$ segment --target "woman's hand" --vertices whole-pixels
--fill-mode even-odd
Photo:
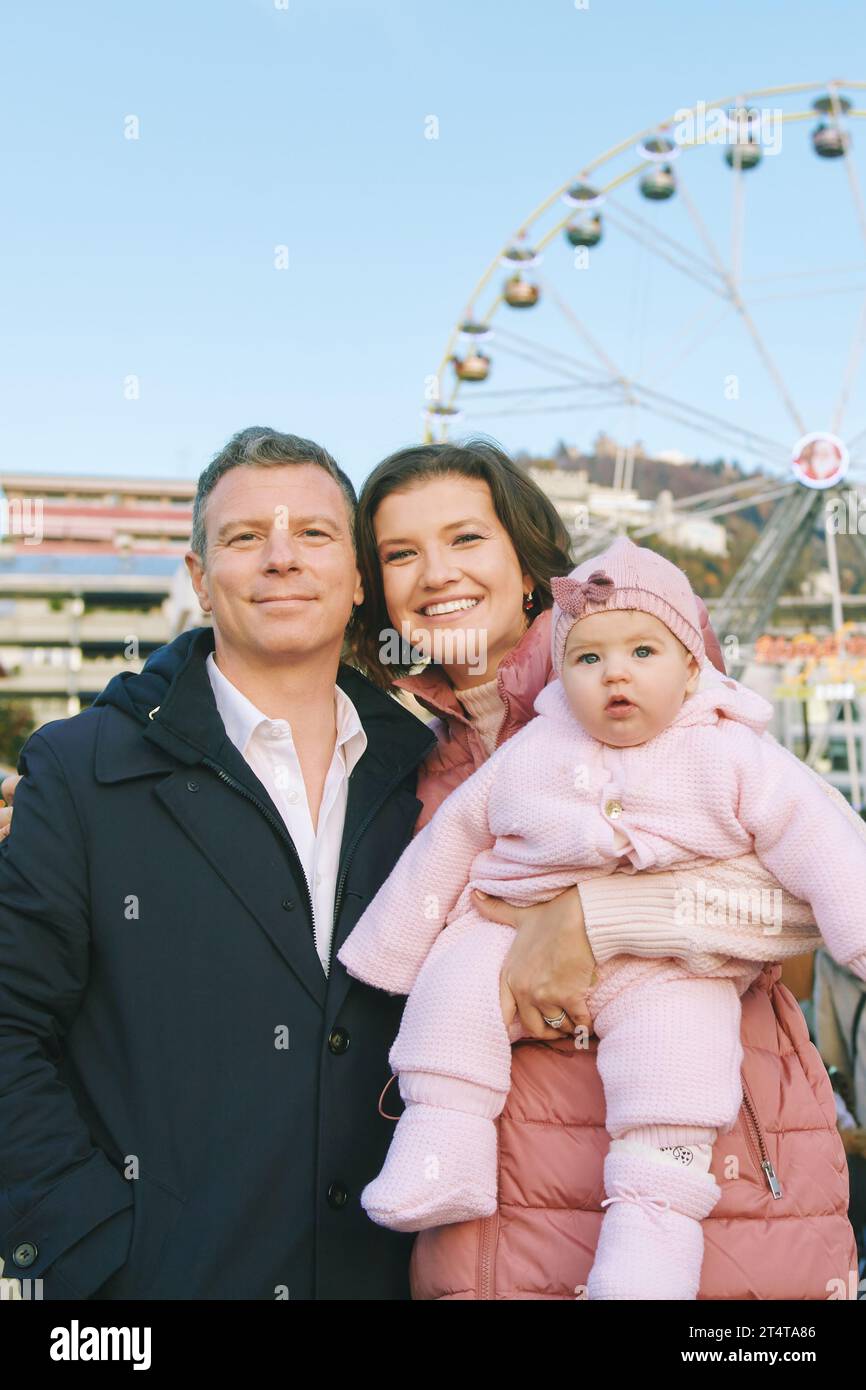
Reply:
[[[518,1012],[526,1032],[539,1039],[556,1039],[582,1025],[591,1033],[592,1023],[584,997],[593,980],[596,963],[586,933],[579,891],[575,886],[545,903],[524,907],[513,906],[500,899],[473,892],[473,903],[479,913],[489,920],[506,924],[517,930],[517,937],[503,965],[500,982],[500,991],[504,1020],[508,1026]],[[555,1029],[544,1023],[544,1017],[557,1017],[563,1009],[567,1015],[559,1028]]]
[[[0,797],[2,801],[0,805],[0,842],[10,833],[13,812],[11,804],[14,798],[14,793],[17,783],[21,780],[19,775],[11,774],[0,783]]]

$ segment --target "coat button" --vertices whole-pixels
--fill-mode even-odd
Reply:
[[[293,901],[287,898],[284,898],[281,903],[281,906],[284,910],[289,911],[294,907]]]
[[[336,1055],[340,1055],[346,1052],[348,1048],[350,1040],[349,1034],[341,1027],[335,1027],[328,1036],[328,1045],[331,1052]]]
[[[199,791],[199,784],[194,781],[187,781],[187,791],[194,793]]]
[[[17,1246],[12,1253],[12,1260],[14,1265],[19,1268],[25,1268],[30,1266],[35,1262],[38,1253],[38,1249],[36,1245],[28,1241]]]
[[[609,800],[605,807],[605,814],[612,819],[618,818],[622,812],[622,805],[620,801],[616,800]]]
[[[340,1209],[345,1206],[348,1199],[348,1193],[344,1186],[338,1183],[332,1183],[327,1190],[327,1201],[330,1207],[334,1209]]]

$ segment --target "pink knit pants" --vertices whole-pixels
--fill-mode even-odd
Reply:
[[[704,1248],[699,1223],[717,1202],[720,1191],[710,1173],[661,1166],[657,1148],[711,1142],[734,1124],[742,1100],[739,996],[731,980],[692,976],[676,960],[644,960],[623,955],[598,967],[597,983],[586,997],[598,1039],[597,1062],[605,1093],[608,1132],[614,1142],[604,1168],[608,1205],[589,1286],[589,1298],[695,1298]],[[462,1172],[490,1161],[481,1129],[501,1112],[510,1086],[511,1043],[526,1035],[518,1018],[509,1030],[503,1022],[499,992],[500,970],[515,938],[511,927],[490,923],[471,908],[440,934],[415,982],[389,1059],[408,1107],[400,1122],[407,1134],[412,1126],[428,1125],[422,1145],[428,1168],[433,1158],[430,1127],[437,1119],[443,1132],[450,1124],[447,1153],[466,1145]],[[406,1140],[400,1152],[398,1131],[381,1178],[361,1197],[374,1219],[405,1230],[467,1218],[473,1208],[441,1201],[428,1210],[439,1219],[400,1223],[397,1201],[390,1221],[382,1204],[386,1192],[402,1194],[405,1215],[418,1188],[407,1169],[421,1166],[423,1155]],[[441,1168],[438,1158],[434,1169],[442,1189]],[[457,1157],[450,1171],[461,1173]]]

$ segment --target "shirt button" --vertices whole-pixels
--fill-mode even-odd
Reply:
[[[322,878],[322,873],[316,873],[315,878],[315,883],[317,886],[321,884]]]
[[[605,807],[605,814],[612,819],[618,818],[622,812],[622,805],[620,801],[616,800],[609,800]]]
[[[287,799],[290,804],[297,804],[299,800],[299,793],[294,790],[287,792]]]
[[[340,1027],[335,1027],[328,1036],[328,1046],[330,1051],[336,1055],[340,1055],[346,1052],[348,1048],[350,1039],[346,1030]]]
[[[38,1253],[38,1249],[36,1245],[28,1241],[17,1246],[12,1253],[12,1260],[14,1265],[19,1268],[25,1268],[30,1266],[35,1262]]]
[[[338,1183],[331,1183],[327,1191],[327,1201],[329,1206],[336,1210],[345,1206],[348,1199],[348,1195],[347,1191],[343,1185]]]

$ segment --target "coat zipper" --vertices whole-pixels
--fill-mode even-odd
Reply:
[[[305,872],[296,848],[284,825],[276,819],[265,805],[247,789],[217,764],[209,759],[203,759],[204,764],[216,772],[221,780],[254,804],[276,830],[282,839],[288,846],[297,865],[301,880],[304,885],[312,928],[316,953],[319,954],[314,909],[311,895]]]
[[[774,1199],[780,1199],[782,1195],[782,1190],[768,1152],[762,1131],[761,1131],[751,1094],[743,1079],[743,1107],[752,1125],[760,1156],[759,1165],[764,1173]]]
[[[478,1278],[479,1300],[489,1300],[493,1299],[492,1284],[492,1253],[499,1219],[498,1210],[494,1214],[482,1220],[479,1238],[479,1269]]]

